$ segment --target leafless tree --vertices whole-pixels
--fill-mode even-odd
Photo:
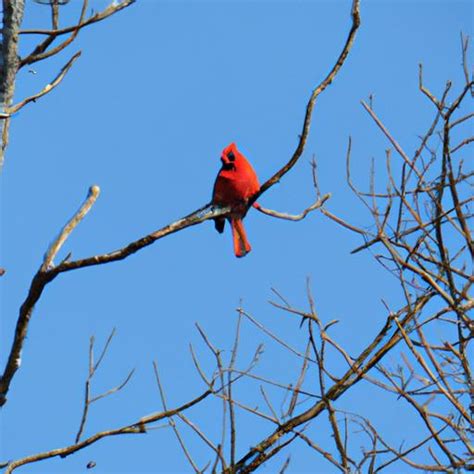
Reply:
[[[171,408],[157,362],[153,366],[162,408],[129,424],[83,437],[91,404],[123,389],[132,378],[133,370],[111,390],[95,395],[93,381],[105,359],[114,335],[113,331],[95,360],[95,338],[89,341],[89,371],[84,384],[84,405],[73,444],[6,463],[6,474],[21,466],[58,456],[67,457],[104,438],[117,435],[140,434],[156,428],[171,428],[193,472],[248,473],[256,470],[279,453],[285,454],[280,473],[292,465],[289,446],[297,440],[326,461],[340,472],[379,472],[396,463],[417,470],[433,472],[462,472],[474,469],[474,454],[471,440],[474,393],[468,352],[474,326],[469,315],[474,303],[468,292],[473,282],[472,269],[473,245],[470,228],[472,195],[471,188],[472,170],[464,159],[473,137],[458,133],[474,114],[461,115],[462,104],[472,98],[474,84],[467,65],[468,40],[462,36],[462,53],[465,84],[456,92],[449,81],[441,97],[435,97],[425,85],[420,65],[419,88],[434,107],[434,118],[416,150],[406,153],[382,122],[371,102],[361,104],[388,141],[383,192],[377,190],[375,170],[370,170],[370,189],[361,191],[351,178],[351,138],[347,148],[347,183],[367,210],[371,225],[361,229],[327,209],[330,194],[322,194],[313,161],[314,203],[297,216],[259,207],[264,214],[295,221],[316,210],[364,240],[353,252],[370,251],[376,260],[397,278],[405,300],[401,308],[388,307],[375,337],[367,339],[360,354],[353,357],[331,333],[337,320],[326,321],[320,315],[308,281],[306,308],[291,304],[277,289],[272,306],[284,317],[293,318],[296,327],[300,326],[301,349],[290,344],[273,328],[267,327],[242,307],[237,308],[235,334],[231,351],[223,352],[200,325],[196,325],[210,360],[203,361],[203,352],[190,345],[190,357],[205,387],[184,405]],[[55,264],[56,255],[99,196],[99,187],[92,186],[81,208],[65,226],[47,250],[19,312],[14,338],[0,383],[0,405],[5,405],[12,383],[20,367],[21,354],[35,306],[45,287],[65,272],[121,260],[171,234],[213,218],[227,215],[230,210],[206,205],[187,216],[118,249],[73,261],[70,256]],[[80,53],[73,54],[54,81],[37,94],[12,106],[15,76],[21,67],[57,54],[73,42],[81,28],[104,19],[131,4],[132,0],[112,4],[102,12],[86,18],[87,0],[83,5],[78,23],[71,27],[58,29],[60,2],[51,0],[52,30],[19,31],[24,2],[4,0],[3,70],[0,78],[3,96],[3,151],[8,143],[8,126],[11,115],[59,85]],[[388,441],[368,416],[343,410],[339,405],[341,396],[364,382],[407,403],[419,423],[419,439],[407,446]],[[292,168],[303,154],[317,98],[334,79],[349,54],[360,25],[359,0],[352,1],[351,25],[345,45],[327,77],[311,92],[298,145],[291,159],[262,185],[260,191],[245,204],[249,207]],[[280,381],[256,372],[264,347],[258,344],[252,357],[243,364],[239,352],[242,324],[249,324],[299,368],[298,372],[281,375],[290,379]],[[218,440],[206,433],[192,416],[192,409],[206,399],[217,403],[221,411],[222,428]],[[268,428],[268,434],[246,451],[239,450],[237,413],[244,411]],[[31,54],[15,62],[18,33],[46,36]],[[199,466],[185,440],[191,432],[209,448],[208,464]],[[314,433],[323,429],[333,447],[317,443]],[[262,396],[259,401],[244,388],[255,385]],[[343,361],[344,371],[334,370],[335,362]],[[355,448],[354,439],[364,439],[364,446]],[[52,47],[54,41],[66,35],[67,39]]]

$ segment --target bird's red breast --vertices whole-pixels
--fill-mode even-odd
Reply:
[[[257,192],[260,187],[256,173],[251,165],[245,157],[239,151],[234,143],[232,143],[224,149],[221,156],[222,167],[218,174],[214,187],[213,198],[213,203],[223,206],[237,206],[243,203]]]

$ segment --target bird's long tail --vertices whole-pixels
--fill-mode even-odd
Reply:
[[[252,249],[248,241],[243,223],[240,218],[236,218],[231,220],[232,235],[233,237],[234,252],[236,257],[244,257]]]

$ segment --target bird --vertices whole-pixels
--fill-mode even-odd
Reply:
[[[257,175],[251,164],[239,150],[234,142],[222,150],[221,158],[222,166],[217,176],[213,189],[212,204],[221,207],[230,207],[231,211],[227,219],[229,220],[232,232],[234,253],[236,257],[244,257],[251,249],[242,220],[245,216],[248,210],[248,200],[259,191],[260,187]],[[225,217],[218,217],[214,219],[216,230],[220,233],[224,232],[225,222]]]

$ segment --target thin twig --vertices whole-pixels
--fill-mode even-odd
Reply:
[[[189,452],[184,442],[174,421],[173,417],[170,417],[169,422],[176,436],[186,458],[196,473],[198,474],[200,471]],[[166,399],[164,391],[159,374],[157,362],[153,360],[153,366],[155,377],[157,383],[162,404],[163,410],[167,411],[167,406]]]
[[[29,103],[38,101],[37,100],[50,92],[60,84],[64,78],[71,68],[74,63],[81,55],[81,50],[73,55],[69,61],[63,66],[58,74],[51,83],[47,84],[41,91],[35,94],[24,99],[17,104],[13,105],[8,108],[8,112],[11,116],[17,112]]]
[[[286,220],[297,221],[304,219],[309,213],[319,208],[331,197],[330,193],[324,195],[321,199],[319,199],[314,203],[299,214],[295,215],[284,213],[269,209],[264,208],[259,205],[254,207],[259,211],[267,215],[278,218]]]
[[[77,29],[81,29],[86,26],[96,23],[105,19],[117,12],[133,4],[137,0],[123,0],[122,2],[118,3],[113,2],[101,12],[96,13],[83,22],[76,25],[60,29],[47,30],[41,29],[32,29],[22,30],[18,33],[21,35],[29,35],[34,34],[39,35],[58,36],[70,33]]]

